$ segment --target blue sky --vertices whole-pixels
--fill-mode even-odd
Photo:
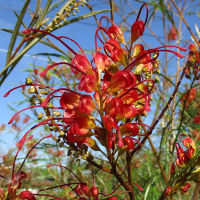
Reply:
[[[25,83],[26,73],[22,72],[29,64],[33,64],[34,60],[38,64],[45,66],[47,62],[45,58],[39,57],[36,58],[31,56],[32,55],[39,52],[44,52],[48,51],[50,52],[52,51],[41,45],[36,47],[35,47],[28,52],[20,62],[15,69],[6,80],[3,85],[0,89],[1,93],[0,98],[0,108],[1,112],[0,117],[0,124],[5,123],[6,124],[14,113],[6,106],[21,99],[20,93],[16,91],[6,98],[2,97],[4,93],[13,87],[17,85]],[[55,34],[60,35],[64,35],[72,38],[78,42],[83,48],[91,50],[94,46],[95,23],[93,18],[90,18],[79,23],[75,23],[68,26],[60,30],[55,32]],[[24,0],[0,0],[0,28],[12,29],[15,25],[16,19],[15,15],[13,13],[13,9],[19,13],[23,5]],[[0,30],[0,66],[1,70],[4,66],[6,57],[6,51],[8,47],[10,39],[10,34],[4,32]],[[152,47],[156,47],[158,43],[153,37],[149,36],[149,32],[147,28],[143,38]],[[161,29],[160,26],[162,26],[159,20],[155,19],[158,21],[152,23],[153,30],[157,35],[161,36],[161,40],[163,40]],[[198,18],[192,16],[187,18],[187,20],[193,30],[194,30],[194,23],[198,24],[199,20]],[[101,1],[94,0],[93,2],[99,2],[97,3],[94,10],[107,9],[108,5],[102,3],[98,3]],[[183,36],[187,39],[191,38],[188,31],[184,27]],[[135,19],[135,15],[129,18],[130,23],[133,23]],[[142,4],[134,3],[132,8],[137,8]],[[30,8],[33,10],[36,0],[33,0]],[[87,13],[89,11],[83,8],[83,13]],[[29,18],[27,16],[24,21],[27,22]],[[0,135],[0,140],[4,136]],[[131,9],[131,8],[127,6],[127,9]],[[42,1],[43,3],[46,1]],[[1,154],[1,148],[0,151]]]

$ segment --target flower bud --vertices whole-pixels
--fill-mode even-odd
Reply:
[[[144,46],[141,44],[136,44],[133,50],[132,56],[133,58],[136,57],[141,54],[144,50]]]
[[[176,164],[172,163],[170,171],[170,174],[173,175],[175,174],[175,165]]]
[[[139,37],[143,35],[145,28],[144,22],[142,21],[135,21],[131,28],[131,43],[135,42]]]
[[[191,186],[189,183],[185,183],[185,184],[181,189],[182,193],[184,193],[188,191]]]
[[[132,139],[129,137],[124,137],[123,140],[125,144],[124,148],[127,150],[131,150],[134,149],[135,145],[133,139]]]
[[[168,40],[176,40],[177,38],[177,33],[175,28],[173,27],[172,26],[168,34]]]
[[[36,200],[35,196],[34,195],[34,194],[29,191],[25,191],[21,192],[18,196],[21,200]]]
[[[177,155],[176,164],[180,167],[184,167],[187,162],[188,162],[188,158],[186,154],[182,148],[179,144],[176,145]]]
[[[121,30],[118,26],[114,25],[112,25],[112,26],[108,28],[107,33],[109,36],[109,37],[115,39],[116,37],[119,41],[120,42],[124,44],[125,44],[125,40],[123,34]]]
[[[188,137],[186,137],[182,142],[184,146],[188,149],[186,152],[187,157],[190,159],[194,157],[196,152],[196,146],[195,142],[192,138]]]
[[[26,78],[26,83],[24,84],[31,85],[33,82],[30,78]]]
[[[168,186],[164,192],[165,196],[167,196],[171,194],[172,190],[172,189],[169,185],[169,188]]]
[[[98,187],[92,186],[94,187],[91,187],[90,191],[91,197],[92,195],[95,199],[98,195],[99,193],[99,191]]]

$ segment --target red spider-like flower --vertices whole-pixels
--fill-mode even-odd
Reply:
[[[41,77],[46,76],[46,73],[54,67],[61,65],[71,68],[72,73],[74,73],[77,83],[74,91],[67,88],[53,88],[36,83],[31,83],[14,88],[4,95],[7,96],[13,90],[20,87],[24,88],[32,85],[36,90],[40,90],[41,86],[51,92],[40,104],[29,107],[18,112],[11,118],[10,123],[17,117],[19,113],[28,109],[40,107],[40,108],[58,110],[62,112],[61,117],[49,116],[49,118],[42,121],[35,125],[25,134],[24,139],[35,128],[42,125],[61,126],[64,143],[73,144],[77,148],[81,148],[81,144],[85,144],[94,150],[98,150],[97,140],[103,145],[114,150],[118,147],[128,150],[135,149],[136,145],[141,145],[139,140],[146,135],[141,133],[145,123],[137,124],[137,116],[146,115],[150,110],[151,94],[153,91],[155,82],[152,77],[153,73],[158,67],[158,63],[157,58],[160,52],[164,51],[173,53],[179,57],[183,57],[183,55],[167,48],[174,47],[184,51],[185,49],[173,45],[163,46],[152,49],[145,50],[144,46],[140,44],[133,46],[133,44],[139,37],[143,35],[148,16],[148,8],[146,4],[142,4],[136,19],[131,28],[131,43],[130,48],[127,47],[122,30],[109,18],[104,16],[100,18],[98,27],[95,34],[95,53],[92,53],[92,61],[89,60],[84,51],[79,44],[70,38],[63,36],[56,36],[44,30],[29,29],[22,32],[27,35],[27,39],[36,32],[52,37],[67,48],[72,54],[71,62],[60,62],[49,65],[40,73]],[[66,40],[71,42],[80,49],[79,54],[67,44]],[[52,99],[58,98],[61,107],[51,106]],[[139,19],[143,8],[146,8],[146,17],[144,22]],[[150,73],[150,79],[145,79],[144,73]],[[108,27],[103,27],[103,20],[107,20]],[[179,149],[179,159],[183,164],[181,153]],[[101,30],[104,34],[103,40],[100,34]],[[188,156],[192,156],[192,147]],[[102,44],[102,49],[98,43]]]
[[[21,192],[18,196],[20,200],[36,200],[36,199],[33,193],[29,191],[25,191]]]
[[[195,156],[196,150],[196,145],[193,139],[183,134],[180,134],[179,137],[182,143],[186,148],[187,150],[184,151],[182,147],[181,147],[179,143],[176,144],[177,156],[176,162],[179,167],[184,167],[190,159],[191,159]],[[181,136],[184,136],[185,137],[182,141]]]
[[[164,192],[165,195],[167,196],[171,194],[172,190],[172,189],[169,185],[169,188],[168,186]]]
[[[23,200],[34,200],[36,199],[32,193],[28,191],[21,192],[20,194],[17,194],[18,190],[21,189],[23,181],[25,180],[27,176],[25,172],[22,171],[22,169],[26,160],[30,154],[41,141],[47,138],[52,137],[52,135],[49,135],[43,138],[36,143],[28,152],[22,163],[17,172],[16,171],[16,160],[19,153],[25,143],[33,137],[32,135],[28,137],[27,138],[26,135],[22,137],[22,138],[18,143],[17,148],[18,146],[18,150],[15,156],[13,163],[12,170],[11,179],[8,183],[8,199],[16,199],[17,197]],[[7,177],[0,175],[0,177],[5,179],[8,180],[9,180]]]
[[[181,189],[182,193],[186,193],[189,189],[191,186],[189,183],[185,183],[183,187],[181,187]]]

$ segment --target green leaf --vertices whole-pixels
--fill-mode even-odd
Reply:
[[[35,38],[23,48],[23,50],[19,53],[8,63],[7,64],[4,68],[0,74],[0,77],[4,74],[5,77],[5,73],[12,64],[13,66],[11,68],[10,72],[7,74],[9,74],[19,61],[26,52],[40,40],[42,36]],[[1,79],[0,85],[2,84],[5,79],[2,81]]]
[[[37,27],[35,28],[40,28],[42,22],[46,16],[49,10],[49,8],[52,2],[52,0],[48,0],[48,2],[47,2],[43,11],[37,21],[35,25]]]
[[[22,20],[21,23],[24,27],[26,30],[28,28],[24,22]],[[19,18],[19,16],[16,11],[13,11],[17,18]]]
[[[37,1],[35,12],[36,16],[37,15],[40,9],[41,4],[41,0],[37,0]]]
[[[154,177],[153,181],[148,185],[146,191],[145,190],[144,200],[147,200],[147,197],[151,186],[154,182],[156,177]]]
[[[31,0],[26,0],[26,1],[23,7],[19,16],[13,32],[9,46],[7,55],[6,62],[8,62],[10,58],[14,45],[16,41],[17,36],[21,23],[22,25],[22,20],[25,14],[29,4]]]
[[[33,54],[33,56],[38,56],[36,55],[43,56],[53,56],[59,58],[63,60],[66,60],[67,62],[71,62],[71,58],[70,58],[66,56],[61,55],[56,53],[36,53],[38,54]]]
[[[176,86],[168,77],[161,73],[155,73],[159,76],[162,76],[164,78],[169,82],[175,87]]]
[[[66,1],[67,0],[58,0],[50,6],[49,11],[50,13],[53,9],[58,8],[59,5]]]

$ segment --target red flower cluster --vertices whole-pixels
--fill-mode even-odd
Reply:
[[[44,30],[30,29],[23,31],[26,36],[27,42],[29,37],[34,37],[34,35],[44,34],[52,37],[65,46],[72,55],[71,62],[60,62],[49,65],[42,72],[34,71],[34,73],[42,78],[48,76],[48,71],[59,65],[69,67],[76,78],[76,85],[73,90],[68,87],[58,88],[54,88],[35,82],[29,81],[25,84],[12,89],[3,96],[7,97],[14,89],[31,86],[31,93],[35,95],[38,99],[38,103],[32,102],[31,106],[16,113],[9,122],[16,121],[19,117],[19,113],[32,108],[42,108],[47,116],[45,120],[38,116],[41,121],[26,132],[18,144],[18,151],[16,156],[26,141],[32,138],[28,135],[32,130],[42,125],[49,125],[52,130],[58,130],[60,134],[59,138],[64,143],[72,146],[78,151],[87,145],[92,149],[96,151],[102,151],[99,146],[100,144],[105,147],[108,155],[110,152],[135,150],[140,144],[141,138],[146,136],[142,129],[147,125],[141,122],[140,116],[144,116],[150,111],[151,95],[153,91],[155,82],[154,77],[154,72],[158,70],[159,64],[157,59],[160,52],[165,51],[173,53],[181,58],[185,56],[166,48],[174,47],[184,51],[186,50],[177,46],[169,45],[146,50],[142,44],[136,44],[134,47],[134,42],[143,35],[148,17],[148,8],[145,3],[140,9],[137,17],[131,28],[131,42],[130,46],[127,45],[122,31],[112,20],[104,16],[100,18],[98,27],[95,34],[95,52],[91,54],[92,60],[88,58],[83,50],[77,42],[65,36],[56,36]],[[177,146],[177,165],[182,166],[195,154],[195,147],[191,140],[187,138],[182,141],[188,151],[184,152],[178,143]],[[87,197],[94,200],[98,199],[99,191],[95,184],[90,188],[84,183],[79,181],[73,191],[83,200]],[[9,186],[9,193],[16,196],[22,182],[25,177],[20,173],[24,162],[16,174],[14,173],[16,157],[13,166],[12,180]],[[40,194],[34,194],[29,191],[23,191],[17,197],[21,199],[34,200],[36,195],[52,197],[56,199],[61,199],[50,195]],[[80,49],[79,53],[72,49],[64,40],[72,42]],[[144,22],[139,20],[141,11],[146,7],[146,17]],[[59,101],[59,106],[52,102],[55,98]],[[105,20],[109,26],[107,27],[102,26]],[[114,196],[107,199],[114,200],[118,198]],[[104,39],[100,36],[100,32],[103,33]],[[27,117],[24,121],[28,121]],[[142,189],[138,186],[141,191]]]
[[[16,154],[14,159],[12,168],[11,179],[8,178],[0,174],[0,178],[1,178],[5,179],[8,183],[8,190],[6,194],[6,199],[10,199],[15,200],[15,199],[26,200],[36,200],[36,199],[32,193],[28,191],[24,191],[19,194],[18,195],[18,190],[20,190],[23,182],[27,177],[26,173],[22,171],[22,169],[26,160],[31,153],[39,143],[43,140],[47,138],[52,137],[52,135],[49,135],[39,140],[28,152],[22,163],[17,172],[16,171],[16,162],[18,155],[20,151],[24,145],[28,140],[32,139],[33,136],[32,135],[27,138],[22,137],[22,138],[18,143],[18,150]],[[3,194],[3,191],[2,192]]]
[[[196,88],[193,88],[187,92],[183,97],[181,100],[181,102],[184,106],[185,103],[185,107],[187,107],[191,104],[191,100],[192,102],[195,98],[196,92]]]
[[[183,187],[181,189],[182,193],[186,193],[189,189],[191,186],[189,183],[185,183]]]
[[[30,29],[23,31],[28,37],[36,32],[45,34],[54,38],[64,45],[74,55],[72,59],[71,63],[63,62],[48,65],[44,71],[39,74],[43,77],[46,76],[47,72],[55,66],[60,64],[64,64],[70,67],[72,72],[76,75],[78,83],[76,91],[64,88],[55,89],[42,86],[43,88],[47,88],[53,90],[40,105],[34,105],[29,108],[40,107],[47,108],[53,98],[58,98],[54,94],[60,91],[61,95],[59,97],[60,107],[50,107],[53,109],[59,109],[63,110],[63,117],[57,118],[53,116],[48,119],[41,122],[32,128],[32,129],[44,124],[63,127],[62,134],[64,141],[69,144],[74,144],[79,149],[84,143],[94,150],[100,150],[96,142],[98,141],[107,148],[114,150],[117,146],[126,150],[133,150],[140,141],[141,137],[145,135],[141,133],[140,127],[147,126],[138,122],[138,116],[146,115],[146,112],[150,111],[150,104],[151,96],[154,86],[154,81],[152,78],[153,72],[157,70],[158,64],[157,57],[161,51],[171,52],[180,57],[184,56],[165,47],[175,47],[185,51],[185,49],[172,45],[160,47],[153,49],[145,50],[142,44],[138,44],[133,47],[133,43],[143,34],[148,16],[148,9],[145,3],[140,10],[136,20],[133,24],[131,30],[131,43],[130,47],[127,46],[122,32],[118,26],[107,17],[100,17],[99,26],[96,31],[95,38],[95,53],[92,54],[93,58],[91,63],[82,48],[76,42],[69,38],[62,36],[58,37],[42,30]],[[64,42],[64,38],[73,42],[80,48],[81,53],[77,53]],[[145,22],[138,21],[141,11],[145,7],[147,11]],[[108,27],[103,27],[103,20],[107,20],[111,25]],[[100,30],[104,33],[105,41],[99,35]],[[103,46],[104,52],[100,52],[99,41]],[[36,89],[39,84],[29,83]],[[144,79],[144,71],[146,76],[148,73],[148,79]],[[30,132],[29,130],[24,137]],[[135,67],[135,71],[131,70]],[[28,86],[24,84],[22,87]],[[9,91],[5,96],[11,92]]]
[[[177,155],[176,162],[177,166],[181,168],[186,166],[189,161],[195,156],[196,150],[196,145],[194,140],[186,135],[182,134],[179,137],[180,140],[182,144],[186,150],[184,150],[178,142],[176,145]],[[178,190],[181,190],[183,194],[184,193],[187,192],[191,186],[191,185],[184,180],[183,182],[180,182],[180,184],[175,184],[173,187],[172,185],[167,187],[164,192],[163,194],[164,196],[168,196],[174,193]],[[174,163],[173,162],[170,169],[170,173],[173,177],[175,174],[175,167],[176,167]],[[182,141],[181,137],[185,137]]]
[[[196,146],[194,140],[191,138],[187,136],[187,137],[182,140],[181,139],[182,144],[186,147],[187,150],[184,151],[182,147],[181,147],[179,143],[176,144],[177,156],[176,162],[177,166],[182,167],[186,166],[186,165],[190,159],[192,159],[195,155],[196,150]]]
[[[79,196],[80,196],[79,200],[86,200],[86,198],[82,197],[84,195],[92,199],[97,200],[98,198],[99,191],[98,187],[94,186],[93,186],[89,189],[90,188],[86,185],[88,184],[82,183],[80,184],[79,184],[74,188],[74,192]]]

